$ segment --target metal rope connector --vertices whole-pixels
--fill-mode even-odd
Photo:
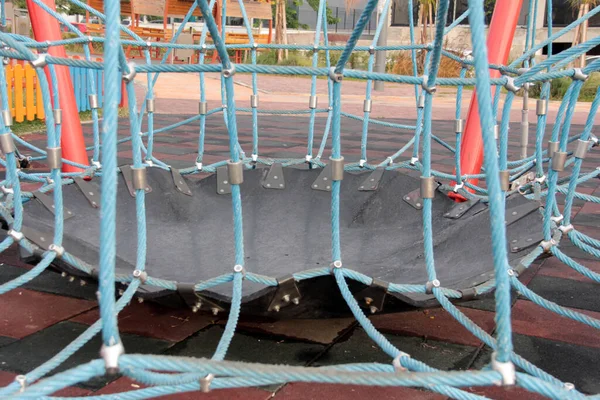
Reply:
[[[11,111],[8,109],[4,109],[1,111],[2,119],[3,123],[5,127],[9,127],[13,125],[13,120]]]
[[[375,51],[374,46],[370,45],[368,51],[370,55],[376,54],[375,53]]]
[[[552,216],[550,217],[551,221],[555,222],[557,224],[561,223],[563,221],[564,217],[562,214],[557,216]]]
[[[11,229],[9,230],[8,230],[7,234],[13,238],[16,242],[20,242],[24,237],[24,235],[22,232],[18,232],[12,229]]]
[[[204,393],[208,393],[210,390],[210,386],[214,378],[214,374],[209,374],[199,380],[200,384],[201,391]]]
[[[336,260],[330,264],[330,268],[332,275],[334,271],[336,269],[341,269],[342,267],[342,261],[340,260]]]
[[[236,264],[233,269],[234,271],[234,273],[242,273],[245,277],[246,272],[244,266],[240,265],[241,264]]]
[[[556,245],[558,243],[553,239],[549,239],[551,240],[540,242],[540,246],[546,253],[550,252],[552,247]]]
[[[561,225],[557,228],[564,234],[567,234],[574,229],[573,225],[571,224],[567,225]]]
[[[419,160],[419,158],[417,157],[411,157],[409,164],[414,166]]]
[[[258,155],[257,154],[253,154],[252,153],[251,158],[253,162],[257,162],[258,158]]]
[[[222,74],[224,78],[230,78],[234,76],[236,71],[235,66],[234,64],[231,64],[230,68],[222,69]]]
[[[145,284],[148,278],[148,276],[147,272],[142,270],[137,269],[133,271],[133,277],[137,279],[139,279],[142,284]]]
[[[101,167],[102,167],[100,162],[98,161],[91,160],[91,162],[92,166],[93,166],[97,169],[101,169]]]
[[[583,72],[581,68],[574,68],[574,72],[572,78],[574,80],[586,81],[589,76],[590,75],[583,73]]]
[[[453,192],[457,193],[458,191],[459,190],[463,188],[464,186],[464,182],[460,181],[462,182],[455,184],[454,189],[453,187]]]
[[[115,374],[119,371],[119,367],[118,362],[120,356],[125,353],[123,344],[120,342],[113,345],[107,346],[103,344],[100,351],[100,355],[103,359],[105,363],[105,369],[108,374]]]
[[[514,78],[507,76],[506,78],[507,80],[505,84],[504,83],[504,88],[509,91],[513,93],[517,93],[521,88],[520,86],[516,86],[514,80]]]
[[[132,81],[135,78],[136,74],[136,64],[132,62],[127,63],[127,65],[129,72],[123,72],[123,80],[128,83]]]
[[[24,392],[27,385],[27,377],[24,375],[17,375],[15,378],[15,382],[17,382],[20,386],[19,392],[21,393]]]
[[[428,93],[430,94],[434,94],[437,90],[437,88],[435,85],[431,86],[428,85],[428,79],[427,75],[423,75],[422,80],[423,78],[421,85],[423,89],[424,90]]]
[[[38,56],[35,60],[31,60],[30,63],[34,68],[42,68],[46,66],[47,64],[47,55],[46,53],[42,53],[38,55]]]
[[[433,288],[439,288],[441,285],[440,281],[437,279],[432,280],[434,281],[430,281],[426,282],[425,286],[426,290],[426,294],[432,294],[433,292]]]
[[[360,159],[359,162],[359,167],[363,168],[365,165],[367,161],[366,159]]]
[[[312,156],[310,155],[306,155],[305,158],[305,162],[311,162],[312,158]]]
[[[412,357],[408,354],[403,352],[399,352],[401,353],[393,359],[392,364],[394,368],[395,372],[408,372],[408,368],[402,366],[401,362],[401,358],[404,357],[410,358]]]
[[[343,75],[342,73],[338,73],[335,71],[335,67],[331,67],[329,71],[329,78],[333,81],[337,83],[341,82],[343,79]]]
[[[48,248],[49,251],[51,251],[55,252],[58,258],[62,257],[64,253],[65,252],[64,247],[54,244],[51,244]]]
[[[13,153],[16,149],[12,136],[10,133],[5,133],[0,135],[0,148],[4,154],[6,154]]]
[[[493,351],[491,358],[491,366],[493,370],[499,372],[503,380],[497,385],[504,386],[515,385],[516,381],[516,371],[514,365],[511,361],[505,362],[500,362],[496,360],[497,353]]]
[[[198,171],[202,171],[203,166],[202,162],[196,162],[195,164]]]

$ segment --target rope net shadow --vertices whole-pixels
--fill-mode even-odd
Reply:
[[[600,44],[599,36],[535,63],[534,54],[600,12],[599,6],[555,34],[549,17],[547,38],[535,44],[535,17],[528,20],[528,41],[523,55],[508,65],[489,65],[485,37],[483,0],[469,0],[469,10],[446,28],[449,0],[438,2],[434,42],[426,45],[416,44],[411,14],[411,45],[377,47],[382,25],[378,26],[371,46],[356,45],[378,1],[369,0],[345,47],[329,45],[327,38],[326,1],[320,1],[314,46],[255,44],[249,18],[244,18],[250,43],[246,45],[226,45],[211,13],[216,1],[195,0],[170,43],[148,43],[121,23],[119,1],[105,1],[105,10],[97,10],[78,0],[69,0],[106,23],[105,37],[87,37],[40,0],[32,1],[75,33],[77,37],[43,44],[21,36],[0,32],[0,58],[29,61],[36,70],[46,113],[47,149],[38,148],[13,133],[4,68],[0,69],[2,165],[5,169],[0,212],[9,230],[0,245],[1,252],[16,243],[26,254],[39,254],[39,262],[25,274],[0,286],[2,294],[31,281],[56,262],[98,279],[100,319],[57,355],[0,390],[0,396],[41,397],[109,372],[125,375],[150,387],[126,393],[127,399],[145,398],[187,391],[256,386],[288,382],[315,382],[420,387],[457,399],[483,398],[460,388],[493,385],[515,385],[552,398],[584,398],[577,388],[548,374],[514,352],[511,328],[511,288],[544,309],[599,329],[599,320],[546,300],[523,285],[517,277],[541,256],[552,256],[597,283],[600,276],[564,253],[560,245],[568,241],[584,252],[600,258],[600,241],[574,229],[571,219],[575,199],[599,204],[600,198],[577,191],[578,186],[600,175],[600,169],[585,170],[582,165],[588,151],[599,143],[592,130],[600,101],[600,87],[597,91],[582,132],[570,127],[579,94],[589,74],[600,69],[600,59],[581,69],[569,67],[582,54]],[[224,361],[240,315],[243,285],[282,286],[277,277],[259,275],[245,265],[241,183],[259,165],[289,167],[302,164],[323,173],[328,169],[330,197],[330,233],[332,265],[293,273],[292,283],[330,275],[347,305],[366,333],[391,358],[388,364],[366,363],[314,368],[276,366]],[[229,284],[231,288],[228,321],[212,359],[196,359],[125,353],[118,329],[117,316],[143,285],[177,291],[179,283],[153,276],[147,272],[146,170],[170,170],[174,177],[221,171],[228,182],[233,216],[233,266],[220,265],[222,274],[193,284],[192,294]],[[428,295],[494,352],[491,363],[481,371],[439,371],[399,350],[374,328],[349,286],[353,281],[372,286],[375,280],[345,264],[340,231],[340,193],[345,173],[362,172],[410,170],[420,173],[420,204],[426,279],[423,283],[386,282],[385,292],[400,295]],[[444,286],[436,268],[432,216],[434,192],[449,192],[488,205],[493,277],[482,284],[460,290]],[[96,95],[93,70],[104,70],[104,105],[101,125],[96,107],[92,107],[93,137],[91,167],[64,159],[61,154],[61,119],[56,75],[56,66],[78,66],[90,70],[91,105]],[[101,209],[98,259],[88,263],[75,255],[76,249],[64,245],[66,211],[64,193],[75,184],[85,188],[89,177],[100,184],[101,197],[97,204]],[[154,85],[160,73],[198,73],[202,89],[198,115],[164,128],[154,130]],[[261,114],[309,114],[306,158],[274,159],[259,155],[259,122]],[[130,144],[133,164],[129,170],[134,199],[137,248],[134,269],[125,274],[117,272],[116,230],[118,178],[125,172],[117,167],[117,145]],[[311,87],[308,110],[265,111],[258,106],[258,74],[310,75]],[[540,210],[540,241],[529,246],[516,265],[508,265],[511,245],[507,246],[506,199],[514,195],[545,203]],[[508,160],[510,110],[518,91],[527,91],[530,84],[540,84],[534,154],[524,154],[515,160]],[[372,84],[376,80],[414,85],[417,119],[414,127],[371,118]],[[461,111],[462,88],[467,85],[475,85],[485,155],[482,173],[465,175],[460,170],[462,128]],[[196,164],[176,171],[153,155],[154,135],[190,123],[200,127]],[[457,86],[456,143],[448,143],[432,134],[432,114],[436,86]],[[374,124],[414,133],[410,141],[384,159],[373,162],[367,156],[367,133]],[[496,301],[496,328],[493,336],[472,322],[452,302],[493,292]],[[229,137],[229,159],[210,164],[203,162],[207,116],[222,113]],[[25,226],[29,204],[52,191],[53,229],[51,242]],[[409,76],[373,72],[375,54],[380,50],[410,50],[414,74]],[[257,65],[258,51],[279,48],[312,52],[312,67]],[[341,145],[342,117],[363,121],[360,162],[345,164]],[[443,49],[444,38],[461,20],[469,19],[473,48],[472,57],[463,58]],[[342,111],[341,92],[345,77],[367,81],[363,115],[353,115]],[[99,359],[53,376],[48,375],[99,332],[103,342]],[[549,139],[546,135],[551,80],[564,77],[573,79],[559,107]],[[456,156],[456,175],[433,170],[431,146],[434,140]],[[206,17],[199,42],[189,46],[175,43],[196,9]],[[233,81],[235,73],[252,74],[251,108],[236,108]],[[118,139],[118,92],[124,79],[129,100],[130,137]],[[236,113],[250,113],[253,121],[250,157],[238,142]],[[206,99],[205,74],[220,74],[223,105],[209,110]],[[30,159],[47,163],[49,172],[33,173],[18,168],[19,146],[37,154]],[[61,58],[45,53],[49,47],[84,43],[85,60]],[[173,65],[166,62],[174,49],[192,49],[200,53],[198,64]],[[459,77],[438,78],[441,57],[452,58],[463,66]],[[368,71],[344,69],[353,52],[369,53]],[[146,99],[138,108],[134,88],[134,76],[147,73]],[[144,46],[145,63],[127,63],[124,46]],[[327,107],[318,108],[316,85],[320,76],[328,80]],[[232,64],[227,50],[248,49],[252,61],[248,64]],[[88,45],[91,41],[104,44],[104,62],[92,61]],[[327,118],[316,155],[315,117],[321,113]],[[164,48],[162,63],[151,63],[150,49]],[[425,75],[417,75],[417,54],[425,54]],[[205,64],[206,54],[216,50],[220,64]],[[294,307],[299,299],[287,297],[276,309]],[[35,193],[24,190],[22,183],[43,184]],[[117,301],[115,282],[128,286]],[[78,168],[79,172],[60,172],[64,164]],[[336,64],[331,63],[331,51],[342,51]],[[564,208],[559,211],[557,196],[566,196]],[[325,54],[326,67],[318,67],[319,54]],[[503,75],[491,79],[490,70],[500,71]],[[520,179],[533,170],[532,180]],[[326,150],[330,152],[329,160],[321,159]],[[386,0],[382,10],[389,10],[390,0]],[[244,15],[244,2],[238,1]]]

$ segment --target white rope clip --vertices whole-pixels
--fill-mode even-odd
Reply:
[[[463,188],[464,186],[464,182],[462,182],[455,184],[455,185],[453,189],[453,192],[457,193],[458,191],[459,190]]]
[[[63,247],[55,244],[51,244],[48,248],[49,251],[52,251],[56,253],[57,257],[62,257],[65,251]]]
[[[22,232],[18,232],[12,229],[11,229],[6,233],[10,236],[17,242],[19,242],[24,238],[24,234]]]
[[[24,392],[27,384],[27,377],[24,375],[17,375],[15,378],[15,380],[20,386],[19,392]]]
[[[516,373],[514,364],[510,361],[506,362],[500,362],[496,360],[497,353],[493,351],[491,358],[491,366],[493,370],[499,372],[502,377],[502,381],[498,384],[501,386],[515,385],[516,381]]]
[[[566,234],[573,230],[574,228],[572,224],[568,224],[570,225],[562,225],[557,228],[564,234]]]
[[[133,277],[139,279],[142,284],[143,284],[147,281],[148,277],[148,275],[146,271],[142,271],[142,270],[137,269],[133,271]]]
[[[103,344],[100,351],[100,354],[103,359],[105,363],[105,368],[107,373],[112,374],[117,373],[119,369],[118,362],[119,357],[125,352],[123,345],[120,341],[119,343],[113,345],[107,346]]]
[[[402,366],[401,361],[401,357],[406,357],[410,358],[410,355],[406,353],[402,352],[400,352],[400,354],[394,358],[392,364],[394,368],[395,372],[408,372],[408,368]]]
[[[210,390],[210,386],[214,378],[214,374],[209,374],[202,378],[200,379],[200,383],[201,391],[204,393],[208,393]]]

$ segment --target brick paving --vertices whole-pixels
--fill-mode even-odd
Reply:
[[[0,296],[0,384],[7,384],[17,374],[31,370],[54,355],[97,319],[98,311],[94,296],[96,287],[69,281],[53,271],[47,271],[22,288]],[[353,319],[343,318],[334,320],[274,321],[242,320],[228,354],[228,360],[311,366],[364,362],[389,362],[388,357],[372,343]],[[513,324],[516,351],[530,361],[562,380],[572,382],[584,393],[600,393],[600,350],[598,331],[544,310],[515,294],[513,304]],[[374,325],[397,347],[434,367],[446,370],[480,368],[490,361],[490,350],[465,330],[441,308],[371,316]],[[119,323],[127,352],[201,357],[211,356],[223,331],[224,319],[204,314],[195,314],[186,309],[172,309],[147,302],[140,304],[134,301],[120,314]],[[273,387],[214,391],[208,394],[184,393],[168,397],[175,399],[205,398],[210,399],[357,399],[378,397],[384,399],[444,399],[439,395],[410,388],[378,388],[292,383]],[[577,274],[552,257],[534,264],[521,278],[531,289],[553,301],[596,318],[600,318],[600,305],[596,284]],[[259,129],[261,139],[260,154],[266,156],[303,157],[306,150],[306,118],[261,116]],[[174,167],[188,167],[195,161],[198,129],[196,123],[156,136],[155,147],[157,156]],[[411,133],[373,126],[370,137],[369,158],[384,159],[408,140]],[[144,387],[125,378],[105,377],[62,391],[61,395],[109,394]],[[227,138],[221,115],[207,119],[206,163],[221,160],[227,156]],[[484,298],[460,303],[460,308],[486,331],[494,333],[493,298]],[[600,238],[600,226],[594,222],[600,214],[597,205],[579,203],[573,225],[594,237]],[[343,119],[343,148],[346,161],[357,161],[361,123]],[[14,247],[0,255],[0,282],[5,282],[26,271],[28,266],[18,260],[17,251]],[[499,399],[536,399],[541,398],[521,389],[491,388],[472,388],[471,392]],[[100,345],[97,337],[60,367],[60,371],[97,357]],[[452,173],[452,156],[437,144],[433,149],[435,165]],[[240,143],[246,150],[251,142],[249,116],[239,115]],[[452,123],[439,118],[433,124],[434,133],[452,142]],[[156,114],[155,128],[183,120],[186,115]],[[597,151],[592,151],[586,160],[585,172],[600,165]],[[587,257],[576,260],[600,273],[600,261]],[[600,179],[585,184],[581,189],[600,195]],[[132,160],[126,143],[119,152],[119,163],[124,164]],[[31,135],[27,139],[43,146],[44,135]],[[129,135],[125,118],[120,123],[120,137]],[[180,111],[188,100],[170,103],[171,108]],[[582,117],[578,117],[571,129],[581,131]],[[87,142],[91,144],[91,125],[85,125]],[[323,119],[317,119],[317,131],[322,133]],[[567,253],[582,256],[575,249],[566,247]],[[511,155],[516,152],[516,142],[511,141]],[[400,123],[415,123],[409,120],[392,119]],[[512,132],[519,132],[517,122]]]

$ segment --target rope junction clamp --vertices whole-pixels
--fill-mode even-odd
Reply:
[[[90,94],[88,97],[89,102],[91,110],[92,109],[98,109],[99,107],[98,96],[95,94]]]
[[[545,99],[538,99],[536,102],[536,115],[541,116],[546,115],[547,107],[547,100]]]
[[[132,81],[135,77],[137,72],[136,73],[136,68],[135,63],[131,62],[127,63],[127,65],[129,72],[123,72],[123,80],[128,83]]]
[[[559,172],[560,172],[564,171],[567,158],[567,152],[555,151],[552,156],[552,162],[551,167],[554,171]]]
[[[430,94],[434,94],[437,90],[437,88],[435,85],[431,86],[428,85],[428,79],[427,75],[423,75],[422,80],[423,78],[421,85],[423,89],[424,90],[428,93]]]
[[[551,158],[555,152],[559,150],[559,142],[548,141],[548,151],[547,155]]]
[[[464,128],[464,120],[462,119],[456,119],[455,122],[455,133],[458,134],[462,133]]]
[[[214,378],[214,374],[209,374],[199,380],[200,384],[201,390],[204,393],[208,393],[210,390],[210,386]]]
[[[62,110],[59,108],[53,110],[53,115],[55,124],[58,125],[62,124]]]
[[[13,238],[16,242],[20,242],[24,237],[24,235],[22,232],[18,232],[12,229],[11,229],[9,230],[8,230],[7,234]]]
[[[549,239],[551,240],[540,242],[540,246],[546,253],[550,252],[552,247],[556,245],[558,243],[553,239]]]
[[[139,279],[142,284],[145,284],[147,280],[148,276],[147,272],[142,270],[137,269],[133,271],[133,277]]]
[[[566,234],[573,230],[574,228],[572,224],[568,224],[570,225],[561,225],[557,228],[564,234]]]
[[[426,294],[432,294],[433,292],[433,288],[439,288],[441,285],[440,281],[438,279],[434,279],[434,280],[426,282],[425,286],[426,290]]]
[[[105,369],[108,374],[115,374],[119,371],[118,360],[121,355],[125,353],[123,345],[120,341],[119,343],[112,345],[108,346],[103,344],[100,351],[100,354],[103,359],[105,363]]]
[[[402,366],[401,361],[401,357],[406,357],[410,358],[412,357],[408,354],[403,352],[399,352],[401,353],[393,359],[392,364],[394,368],[395,372],[407,372],[408,368]]]
[[[496,360],[497,353],[493,351],[491,358],[491,366],[493,370],[501,373],[502,381],[498,383],[498,386],[504,386],[515,385],[516,381],[516,373],[515,368],[513,363],[509,361],[507,362],[500,362]]]
[[[516,86],[514,80],[514,78],[507,76],[506,78],[507,80],[505,84],[504,83],[504,88],[509,91],[513,93],[517,93],[521,88],[520,86]]]
[[[329,76],[332,81],[339,83],[343,80],[343,75],[342,73],[338,73],[335,71],[335,67],[331,67],[329,71]]]
[[[581,68],[574,68],[574,72],[572,78],[574,80],[586,81],[589,76],[589,75],[584,73]]]
[[[222,74],[224,78],[230,78],[234,76],[236,71],[235,66],[234,64],[231,64],[230,68],[224,69],[222,70]]]
[[[309,108],[312,109],[316,109],[318,104],[318,97],[315,95],[311,95],[309,99]]]
[[[208,110],[207,103],[208,102],[201,102],[203,101],[199,102],[199,114],[202,115],[206,115]]]
[[[433,199],[435,195],[435,191],[436,187],[434,177],[427,177],[421,176],[420,181],[420,197],[423,199]]]
[[[51,244],[48,248],[49,251],[51,251],[55,252],[57,257],[59,258],[62,257],[65,251],[63,247],[55,244]]]
[[[507,170],[501,170],[503,171],[499,171],[500,184],[501,190],[506,192],[510,190],[510,180],[509,171]]]
[[[146,190],[147,184],[146,169],[145,167],[137,168],[132,167],[131,169],[133,186],[134,190]]]
[[[330,264],[331,272],[334,273],[332,272],[336,269],[341,269],[342,267],[342,261],[340,260],[336,260]]]
[[[47,64],[47,54],[45,53],[40,53],[42,54],[38,54],[38,56],[35,60],[31,60],[30,63],[34,68],[42,68],[46,66]]]
[[[146,107],[147,113],[154,113],[155,111],[155,100],[153,99],[146,99]]]
[[[21,393],[24,392],[27,385],[27,377],[24,375],[17,375],[15,378],[15,382],[17,382],[20,386],[19,392]]]

